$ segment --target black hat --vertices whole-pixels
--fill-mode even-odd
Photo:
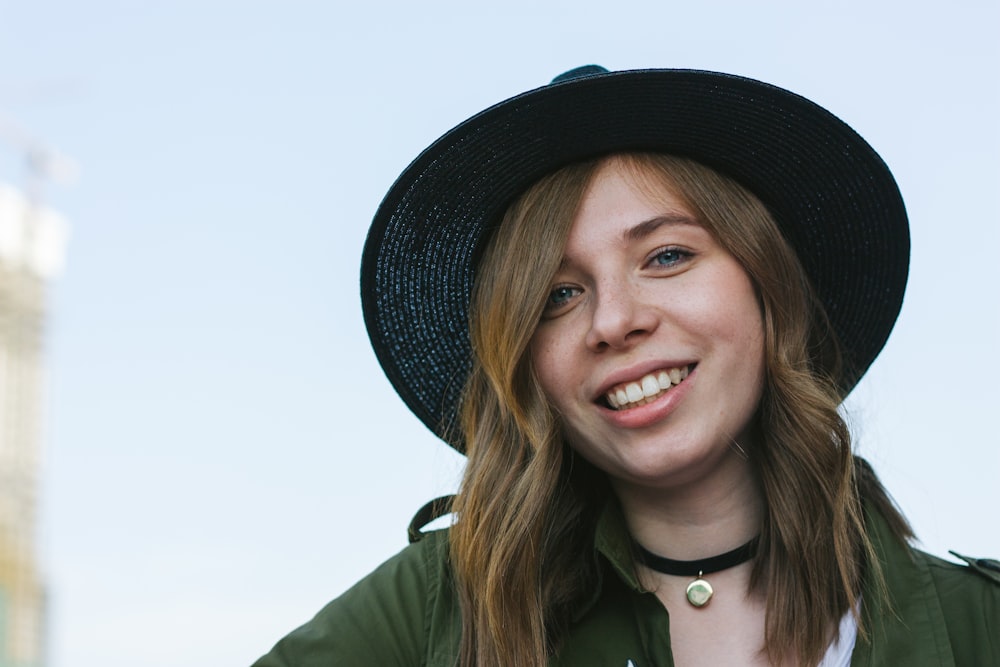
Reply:
[[[440,437],[451,423],[470,368],[468,310],[476,264],[491,230],[511,202],[539,178],[575,161],[623,151],[661,152],[694,159],[742,183],[766,205],[803,264],[842,345],[846,371],[839,384],[846,397],[883,348],[901,307],[908,270],[909,236],[904,203],[889,169],[868,143],[837,117],[801,96],[755,80],[714,72],[687,70],[644,70],[613,72],[589,65],[556,78],[552,83],[494,105],[447,132],[414,160],[394,183],[376,213],[365,244],[361,270],[362,305],[367,329],[377,356],[390,381],[412,411]]]

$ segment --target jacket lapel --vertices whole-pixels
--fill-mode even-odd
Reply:
[[[946,628],[944,614],[931,574],[925,561],[915,557],[912,551],[894,538],[882,517],[873,512],[868,512],[868,526],[873,545],[882,567],[886,590],[884,594],[869,579],[862,604],[862,615],[865,633],[859,633],[851,663],[852,667],[872,667],[888,665],[906,665],[910,667],[955,667],[955,662]]]

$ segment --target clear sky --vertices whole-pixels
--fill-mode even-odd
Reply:
[[[869,140],[893,169],[909,207],[913,239],[911,279],[901,318],[884,353],[847,405],[859,450],[870,458],[932,552],[1000,556],[1000,438],[993,420],[1000,405],[1000,261],[1000,59],[998,2],[917,3],[897,1],[669,2],[406,2],[0,1],[0,114],[81,165],[77,185],[47,187],[46,200],[73,222],[66,272],[53,287],[48,345],[49,395],[42,489],[42,557],[49,587],[51,667],[201,667],[247,664],[404,543],[406,524],[423,501],[455,489],[463,463],[407,412],[378,367],[363,328],[358,293],[359,256],[369,220],[395,176],[432,140],[467,116],[575,66],[594,61],[610,68],[689,67],[740,73],[792,89],[831,109]],[[23,184],[11,147],[0,144],[0,179]]]

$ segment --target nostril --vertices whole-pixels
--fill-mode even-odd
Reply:
[[[635,329],[625,334],[625,341],[639,337],[647,332],[643,329]]]

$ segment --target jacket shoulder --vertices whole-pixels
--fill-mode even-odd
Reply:
[[[977,558],[964,555],[951,550],[949,553],[965,562],[968,567],[977,573],[1000,586],[1000,560],[989,558]]]
[[[429,631],[439,611],[442,594],[449,598],[444,588],[448,587],[449,571],[447,563],[448,531],[426,532],[420,540],[406,547],[323,608],[314,618],[279,641],[272,651],[255,663],[253,667],[316,667],[332,665],[378,665],[407,667],[426,664]]]
[[[940,602],[945,624],[956,659],[956,665],[1000,664],[1000,576],[1000,572],[990,567],[989,559],[978,559],[959,556],[965,563],[954,563],[920,551],[914,551],[915,558],[924,562],[934,584],[934,593]]]
[[[975,590],[992,591],[1000,595],[1000,561],[990,558],[979,558],[963,555],[953,551],[948,552],[963,562],[958,564],[916,549],[912,549],[913,557],[925,565],[939,585],[956,586],[966,591]]]

